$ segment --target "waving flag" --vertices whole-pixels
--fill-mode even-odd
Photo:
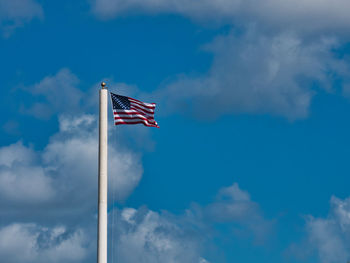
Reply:
[[[113,108],[114,121],[115,125],[126,124],[143,124],[149,127],[155,127],[160,128],[154,118],[154,112],[156,105],[155,103],[146,103],[129,97],[118,95],[110,92]]]

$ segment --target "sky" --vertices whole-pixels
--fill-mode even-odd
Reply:
[[[159,129],[135,125],[113,126],[111,105],[109,113],[109,202],[108,211],[109,233],[108,260],[112,263],[251,263],[345,263],[350,260],[350,138],[350,21],[348,0],[219,0],[67,0],[55,1],[33,0],[0,0],[0,174],[0,262],[44,263],[96,263],[98,119],[98,93],[101,81],[105,81],[110,91],[144,101],[157,103],[156,114]]]

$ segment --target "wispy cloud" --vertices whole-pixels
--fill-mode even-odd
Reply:
[[[334,50],[341,48],[349,35],[347,29],[350,24],[350,20],[346,12],[350,5],[348,1],[342,0],[333,1],[327,0],[321,2],[312,0],[284,1],[273,0],[263,1],[240,1],[236,0],[210,1],[205,0],[195,1],[148,0],[144,1],[114,0],[94,0],[93,5],[94,13],[103,18],[111,18],[122,14],[143,13],[150,14],[175,13],[201,21],[218,21],[220,25],[228,25],[233,28],[228,34],[218,36],[204,48],[213,54],[213,62],[209,71],[199,76],[190,76],[186,73],[178,75],[175,81],[169,83],[158,92],[159,97],[164,98],[163,111],[172,112],[179,108],[198,116],[210,105],[210,111],[206,110],[205,118],[235,113],[268,114],[285,117],[291,120],[302,119],[308,116],[313,97],[320,88],[329,91],[340,83],[346,95],[350,81],[348,62],[334,55]]]
[[[34,0],[0,0],[0,29],[5,37],[10,36],[16,28],[20,27],[29,22],[35,18],[43,18],[43,10],[40,4]]]
[[[214,202],[204,207],[203,212],[204,218],[213,222],[226,223],[233,223],[238,224],[247,229],[258,244],[268,240],[268,236],[271,232],[273,228],[273,221],[267,220],[260,209],[259,204],[251,200],[249,193],[241,189],[237,183],[235,183],[231,186],[220,189]]]
[[[276,30],[296,30],[300,32],[315,33],[315,31],[324,32],[337,33],[341,32],[347,34],[350,23],[350,19],[346,10],[350,9],[350,3],[346,0],[338,0],[334,1],[328,0],[319,1],[315,0],[307,0],[285,1],[274,0],[258,1],[248,0],[244,1],[236,0],[223,0],[219,1],[203,0],[130,0],[94,0],[92,6],[94,13],[100,17],[105,19],[112,18],[127,13],[146,13],[150,14],[169,13],[174,13],[202,21],[214,20],[225,23],[242,25],[249,23],[256,23],[266,28],[270,28]]]
[[[207,73],[199,77],[179,76],[177,80],[160,89],[155,95],[165,102],[161,104],[162,110],[169,112],[177,112],[181,110],[199,117],[205,112],[204,118],[213,117],[224,114],[236,113],[269,114],[283,116],[292,120],[307,117],[313,94],[320,88],[328,91],[332,89],[335,75],[343,79],[344,87],[349,83],[349,75],[346,71],[347,66],[345,62],[334,57],[330,49],[338,47],[337,41],[332,38],[323,38],[316,41],[305,41],[293,34],[287,33],[274,36],[268,36],[258,33],[254,28],[242,35],[232,31],[229,34],[217,37],[213,42],[205,46],[205,50],[214,54],[214,60],[210,69]]]
[[[77,76],[72,73],[69,69],[63,68],[54,75],[48,76],[43,79],[38,83],[24,88],[24,90],[32,94],[38,98],[35,103],[29,106],[22,106],[22,113],[25,114],[32,115],[40,119],[47,119],[54,115],[71,112],[75,112],[79,111],[79,107],[81,106],[81,101],[83,94],[78,88],[79,80]]]

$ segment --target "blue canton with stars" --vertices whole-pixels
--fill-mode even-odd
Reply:
[[[128,98],[129,97],[122,96],[112,93],[111,92],[111,96],[113,105],[113,109],[116,110],[120,109],[129,110],[130,108],[130,102]]]

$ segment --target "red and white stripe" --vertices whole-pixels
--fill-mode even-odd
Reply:
[[[157,123],[154,118],[154,112],[156,105],[155,103],[145,103],[135,99],[129,98],[128,98],[130,102],[130,110],[122,110],[124,109],[113,110],[114,117],[114,121],[115,125],[126,124],[136,124],[140,123],[145,125],[146,126],[151,127],[155,127],[159,128],[158,124]]]

